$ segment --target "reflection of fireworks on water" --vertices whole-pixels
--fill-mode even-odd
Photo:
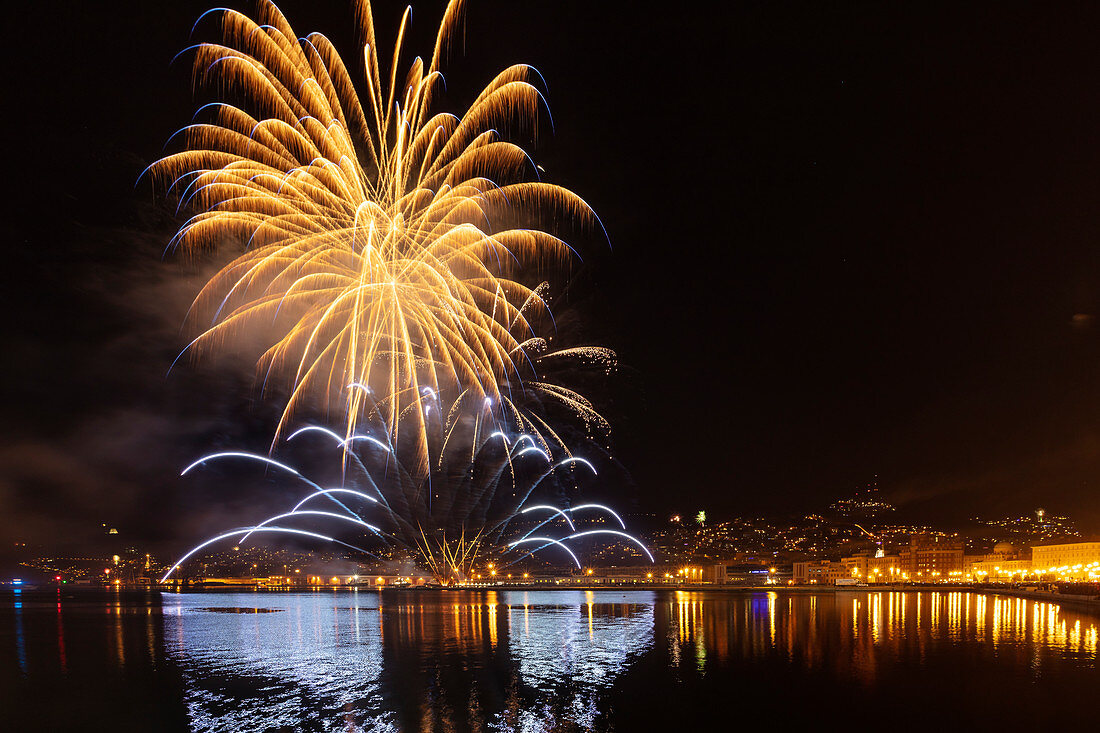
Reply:
[[[275,5],[260,0],[255,21],[238,12],[218,8],[223,42],[193,45],[195,85],[216,90],[219,101],[201,107],[194,123],[181,130],[186,150],[166,157],[149,167],[156,182],[193,214],[172,242],[189,253],[230,241],[247,242],[246,251],[226,266],[200,292],[192,312],[213,317],[189,349],[213,348],[246,334],[272,333],[257,364],[266,377],[287,378],[291,391],[279,427],[281,432],[294,409],[310,394],[346,414],[345,437],[375,405],[362,391],[343,391],[348,382],[372,386],[385,396],[386,425],[422,435],[415,445],[421,471],[428,460],[426,393],[467,393],[499,403],[521,384],[582,412],[589,408],[573,391],[540,383],[534,361],[547,345],[539,330],[549,325],[548,285],[526,286],[526,269],[568,265],[575,253],[563,239],[540,228],[549,219],[572,226],[600,227],[590,208],[571,191],[542,181],[528,154],[499,131],[534,134],[543,99],[535,84],[539,74],[525,64],[509,67],[492,80],[461,117],[431,110],[443,82],[440,66],[462,12],[463,0],[451,0],[445,12],[429,62],[416,57],[402,74],[402,43],[410,13],[406,9],[388,71],[381,67],[370,2],[357,4],[363,40],[365,85],[357,92],[348,69],[329,40],[316,32],[299,39]],[[604,350],[592,350],[592,358],[610,358]]]
[[[621,516],[605,504],[573,502],[582,477],[596,477],[598,468],[585,457],[569,454],[537,433],[517,432],[494,418],[488,405],[479,413],[455,403],[447,412],[451,419],[429,423],[434,429],[428,436],[432,470],[423,476],[404,467],[384,425],[346,437],[321,426],[305,426],[288,435],[287,441],[321,440],[335,450],[343,465],[342,486],[326,488],[288,464],[264,455],[238,451],[219,452],[200,458],[182,471],[183,476],[211,463],[224,460],[250,460],[280,472],[309,490],[295,505],[255,525],[223,533],[191,549],[165,575],[165,579],[191,557],[212,544],[233,538],[238,546],[255,534],[282,534],[334,542],[374,558],[380,550],[392,558],[395,550],[423,562],[440,580],[465,579],[478,559],[488,554],[504,567],[538,550],[558,550],[580,568],[582,564],[571,545],[582,538],[597,537],[633,543],[652,561],[649,550],[628,532]],[[300,519],[357,529],[364,537],[353,542],[294,526]],[[614,523],[615,529],[605,529],[592,523]],[[519,525],[521,519],[538,519],[537,523]]]

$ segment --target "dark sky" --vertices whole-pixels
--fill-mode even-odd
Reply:
[[[556,130],[532,151],[551,179],[591,202],[611,235],[612,251],[597,238],[580,243],[586,257],[566,300],[575,341],[610,345],[620,354],[621,372],[597,399],[613,423],[617,456],[637,483],[621,502],[652,512],[708,510],[711,515],[813,510],[871,480],[915,516],[942,519],[1027,512],[1038,506],[1076,517],[1087,531],[1100,531],[1100,330],[1100,119],[1099,7],[1086,3],[733,3],[670,5],[662,14],[640,12],[640,3],[470,0],[464,48],[447,66],[449,97],[467,102],[499,68],[529,62],[545,75]],[[165,379],[168,365],[186,340],[178,331],[191,298],[218,259],[189,262],[159,255],[178,222],[135,178],[194,111],[186,62],[169,66],[207,2],[23,5],[16,10],[5,46],[8,174],[2,415],[0,422],[0,533],[35,539],[111,521],[141,539],[192,537],[245,511],[229,489],[180,487],[177,469],[206,450],[240,444],[270,431],[271,408],[257,403],[241,363],[189,365]],[[353,57],[350,2],[280,4],[300,35],[319,29]],[[425,2],[414,8],[413,44],[427,54],[441,5]],[[378,1],[379,34],[391,39],[401,5]]]

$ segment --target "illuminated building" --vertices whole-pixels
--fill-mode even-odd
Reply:
[[[1068,579],[1093,579],[1100,578],[1100,542],[1081,542],[1074,543],[1032,546],[1032,571],[1041,575],[1056,575]]]
[[[909,546],[901,551],[898,559],[903,573],[907,575],[909,580],[915,582],[941,581],[961,576],[965,570],[964,549],[963,542],[957,539],[939,535],[923,534],[911,535]]]
[[[724,563],[710,563],[703,565],[688,565],[669,569],[669,577],[671,582],[684,583],[699,583],[722,584],[727,583],[729,579],[729,567]]]
[[[719,584],[726,583],[728,579],[728,566],[724,563],[720,564],[713,564],[702,568],[702,578],[704,582],[715,583]]]
[[[861,582],[872,583],[887,583],[904,580],[904,576],[898,555],[879,555],[877,552],[875,556],[863,554],[844,558],[840,561],[846,571],[843,577],[856,579]]]
[[[796,584],[834,585],[836,580],[849,577],[849,571],[843,562],[834,562],[827,560],[821,561],[812,561],[794,562],[793,567],[793,579]]]
[[[968,577],[983,580],[993,580],[1021,578],[1030,573],[1032,569],[1032,563],[1025,553],[1020,552],[1009,542],[998,542],[994,547],[992,553],[981,555],[969,555],[965,557],[966,573]]]

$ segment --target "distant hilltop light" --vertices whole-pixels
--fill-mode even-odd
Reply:
[[[109,535],[117,535],[119,531],[115,528],[110,528],[108,532]]]

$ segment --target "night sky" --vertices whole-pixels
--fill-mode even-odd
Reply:
[[[498,69],[523,61],[543,72],[555,128],[531,152],[550,180],[573,189],[595,208],[611,236],[575,242],[585,257],[560,305],[568,341],[608,345],[620,354],[619,374],[592,396],[612,422],[615,456],[634,478],[616,489],[620,506],[659,513],[705,509],[713,516],[812,511],[872,480],[911,517],[936,521],[1026,513],[1037,507],[1076,518],[1086,532],[1100,532],[1100,159],[1100,74],[1095,39],[1100,7],[1083,3],[776,3],[671,4],[660,14],[641,13],[639,3],[470,1],[463,47],[445,68],[452,111],[471,100]],[[181,487],[177,471],[201,453],[231,445],[265,449],[275,410],[255,400],[249,364],[230,358],[165,371],[188,339],[180,330],[190,299],[221,260],[160,257],[180,221],[136,177],[194,112],[187,60],[170,65],[207,2],[22,3],[9,18],[5,129],[7,170],[0,464],[0,535],[38,542],[79,538],[108,521],[141,541],[177,544],[249,517],[230,487]],[[353,59],[350,3],[281,2],[298,34],[321,30]],[[428,54],[442,5],[423,1],[414,7],[412,49]],[[391,40],[403,5],[376,0],[379,36]],[[195,37],[216,40],[212,22]]]

